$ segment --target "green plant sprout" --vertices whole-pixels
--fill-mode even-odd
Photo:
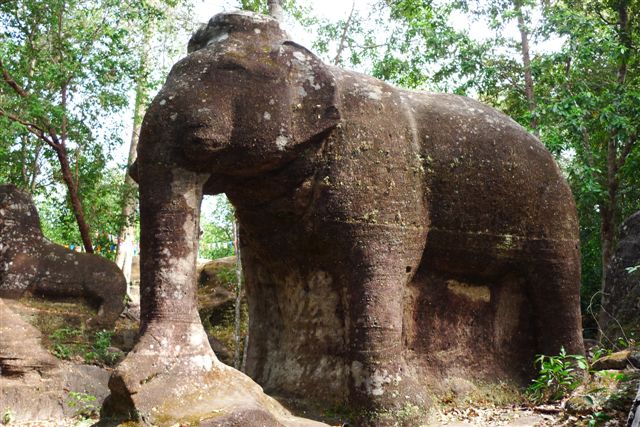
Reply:
[[[534,403],[551,402],[559,400],[578,387],[583,382],[583,375],[576,371],[575,366],[583,371],[588,369],[589,365],[587,359],[581,355],[568,355],[562,346],[558,356],[537,355],[534,365],[539,366],[539,372],[538,377],[534,379],[532,384],[527,388],[526,394]]]

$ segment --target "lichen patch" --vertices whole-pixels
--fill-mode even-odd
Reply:
[[[279,150],[282,151],[285,149],[289,141],[287,140],[289,139],[282,135],[281,135],[277,137],[275,143]]]
[[[488,303],[491,299],[491,292],[488,286],[477,285],[473,285],[456,281],[457,280],[447,280],[447,286],[448,290],[459,296],[465,297],[475,302],[483,302]]]

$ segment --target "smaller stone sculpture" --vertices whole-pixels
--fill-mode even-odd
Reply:
[[[123,274],[114,263],[95,255],[74,252],[62,246],[50,242],[43,235],[40,227],[39,216],[34,204],[29,195],[10,185],[0,185],[0,298],[19,298],[27,294],[55,298],[79,297],[98,308],[97,316],[89,322],[91,326],[102,326],[113,324],[123,310],[126,284]]]
[[[620,229],[620,238],[607,270],[607,275],[602,304],[603,309],[600,318],[601,337],[607,344],[609,340],[615,341],[620,336],[640,333],[640,267],[640,239],[640,210],[625,220]]]

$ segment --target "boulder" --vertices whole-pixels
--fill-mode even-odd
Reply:
[[[208,333],[207,335],[208,341],[212,349],[220,360],[224,363],[228,365],[233,365],[233,354],[231,350],[219,339],[212,335]]]
[[[608,266],[602,302],[602,309],[600,317],[601,338],[607,346],[621,336],[640,335],[640,268],[634,268],[640,265],[640,210],[625,220],[620,229],[620,237],[613,256]]]
[[[216,287],[223,286],[228,288],[230,282],[235,282],[236,256],[231,256],[207,261],[197,267],[198,286],[204,288],[213,286]]]
[[[235,264],[229,264],[228,257],[223,259],[210,261],[199,270],[198,279],[198,308],[201,315],[214,316],[230,304],[235,304],[236,293],[235,289],[236,285]]]
[[[48,241],[42,234],[38,213],[30,196],[13,185],[0,185],[0,298],[20,298],[26,295],[33,295],[48,298],[81,298],[97,308],[97,316],[91,320],[92,324],[98,326],[112,325],[123,310],[126,287],[125,278],[120,270],[114,263],[97,255],[78,253]]]
[[[236,257],[227,257],[209,261],[199,266],[197,271],[198,283],[198,311],[207,331],[208,339],[211,346],[215,353],[222,362],[228,365],[233,365],[233,359],[235,344],[234,336],[235,330],[236,280]],[[243,292],[241,303],[246,308],[246,299]]]
[[[597,371],[604,370],[621,370],[626,368],[628,364],[631,364],[631,351],[627,350],[616,352],[598,359],[592,364],[592,369]]]
[[[59,361],[41,346],[41,334],[35,327],[24,321],[10,309],[9,305],[0,298],[0,374],[4,378],[24,377],[34,372],[45,373],[59,366]]]

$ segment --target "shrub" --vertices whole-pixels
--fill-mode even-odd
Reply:
[[[528,387],[526,392],[528,396],[533,402],[538,403],[555,401],[559,400],[568,394],[581,384],[584,377],[582,373],[576,371],[576,367],[583,371],[588,369],[588,363],[585,357],[580,355],[568,355],[563,347],[558,356],[538,355],[535,360],[535,365],[540,367],[538,377],[534,379],[532,384]]]

